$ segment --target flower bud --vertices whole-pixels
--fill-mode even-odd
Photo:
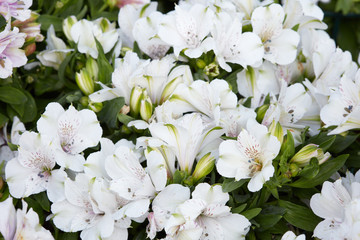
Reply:
[[[28,45],[24,48],[25,52],[25,55],[28,56],[35,52],[36,50],[36,44],[34,43],[32,43]]]
[[[197,59],[196,62],[197,67],[201,69],[202,69],[206,67],[206,65],[205,61],[204,61],[201,59]]]
[[[91,57],[89,57],[86,62],[86,68],[90,76],[94,81],[94,82],[98,81],[98,74],[99,70],[97,62]]]
[[[88,107],[93,111],[96,112],[100,112],[102,110],[103,106],[104,105],[100,102],[95,102],[89,101]]]
[[[331,155],[327,151],[324,155],[324,151],[315,144],[308,144],[298,151],[293,157],[290,161],[292,163],[296,163],[299,167],[303,167],[307,165],[313,157],[317,158],[320,164],[324,163],[325,161],[329,159]]]
[[[143,92],[142,88],[138,86],[134,86],[132,90],[130,96],[130,115],[135,118],[137,118],[140,112],[140,108]]]
[[[140,115],[143,120],[147,121],[151,118],[153,110],[153,106],[150,97],[146,94],[145,90],[143,93],[141,102],[140,107]]]
[[[0,191],[2,189],[4,185],[4,181],[0,175]]]
[[[68,39],[68,40],[73,41],[74,41],[71,36],[71,29],[73,25],[77,22],[77,20],[75,16],[69,16],[71,17],[67,17],[63,22],[63,26],[62,24],[63,31],[65,35]]]
[[[276,122],[273,119],[273,121],[269,127],[269,130],[270,134],[274,136],[279,140],[280,144],[282,144],[283,140],[283,131],[282,127],[279,122],[274,123]]]
[[[79,71],[81,72],[76,73],[75,80],[76,78],[76,82],[81,91],[86,95],[88,95],[94,92],[94,82],[90,76],[90,75],[87,69],[85,68]]]
[[[198,162],[192,175],[194,179],[194,181],[198,181],[202,178],[209,174],[213,169],[215,164],[215,159],[212,155],[211,157],[211,153],[208,153],[202,157]]]
[[[207,76],[214,77],[218,76],[220,72],[219,71],[219,67],[217,63],[212,63],[210,64],[206,66],[205,65],[204,72]]]
[[[262,122],[267,111],[269,107],[269,104],[265,104],[261,106],[257,109],[256,113],[257,111],[257,115],[256,119],[258,122]]]

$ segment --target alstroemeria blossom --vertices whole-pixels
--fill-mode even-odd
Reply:
[[[11,16],[12,17],[21,21],[24,21],[31,17],[31,10],[29,9],[32,4],[32,0],[21,0],[23,1],[15,0],[2,0],[0,3],[0,13],[6,20],[10,20]]]
[[[163,57],[166,53],[169,50],[170,46],[160,39],[158,35],[157,35],[160,22],[163,20],[164,15],[157,11],[152,13],[148,16],[142,18],[136,21],[133,28],[133,33],[134,38],[138,44],[140,49],[149,56],[154,59],[158,59]]]
[[[359,97],[360,89],[360,71],[358,71],[357,76],[355,82],[346,76],[343,76],[340,81],[339,89],[330,95],[329,103],[322,108],[320,114],[321,120],[326,124],[325,127],[334,126],[338,126],[329,133],[331,134],[338,134],[351,129],[360,128],[360,95]]]
[[[237,88],[239,92],[244,98],[252,97],[251,104],[252,108],[256,108],[262,105],[265,99],[266,95],[270,94],[277,95],[280,91],[280,83],[276,75],[275,69],[275,65],[265,60],[260,67],[256,68],[249,67],[246,69],[244,69],[237,74],[237,85],[242,87]]]
[[[212,26],[214,13],[208,8],[199,4],[195,4],[189,9],[183,9],[180,5],[175,6],[175,10],[164,17],[159,29],[158,35],[163,41],[172,46],[174,50],[174,54],[178,57],[181,51],[185,49],[185,55],[191,58],[195,58],[200,57],[202,53],[206,52],[213,49],[213,43],[210,38],[206,38],[210,32]]]
[[[259,7],[254,10],[251,17],[251,23],[253,28],[253,32],[259,35],[263,43],[265,51],[264,52],[264,59],[265,59],[273,63],[284,65],[292,63],[295,59],[297,54],[297,47],[300,41],[300,37],[298,33],[290,29],[283,29],[283,23],[285,16],[284,10],[281,5],[277,4],[272,4],[265,7]]]
[[[42,136],[39,134],[32,132],[26,132],[21,135],[20,141],[19,139],[18,157],[15,158],[8,162],[5,169],[6,179],[8,183],[11,195],[17,198],[26,197],[32,194],[35,194],[43,191],[47,189],[49,182],[52,178],[51,173],[55,165],[57,156],[55,147],[47,136]]]
[[[9,29],[11,28],[10,21],[6,26],[4,30],[0,34],[0,78],[6,78],[11,76],[14,67],[19,67],[25,65],[27,61],[27,58],[24,50],[18,48],[22,47],[25,41],[26,33],[20,33],[18,28],[14,26],[13,30]]]
[[[250,32],[242,33],[242,27],[241,18],[238,14],[233,16],[225,12],[221,12],[216,14],[216,18],[214,27],[211,32],[215,42],[214,52],[216,56],[216,59],[220,66],[227,71],[230,72],[231,68],[226,62],[234,63],[239,64],[245,68],[249,65],[253,66],[261,64],[264,54],[264,50],[260,37],[254,33]]]
[[[104,53],[108,53],[115,45],[119,41],[119,35],[115,27],[115,23],[111,23],[105,18],[100,18],[93,21],[89,21],[85,19],[80,20],[73,25],[72,26],[70,31],[71,37],[77,44],[78,52],[85,53],[90,55],[97,60],[98,55],[98,51],[96,46],[95,37],[103,47]]]
[[[60,65],[65,58],[68,53],[74,50],[72,49],[68,49],[66,45],[62,39],[58,38],[55,34],[54,26],[52,25],[48,28],[47,35],[47,40],[46,38],[47,45],[47,49],[37,54],[37,57],[44,66],[52,67],[58,70]]]
[[[127,239],[127,229],[130,224],[130,219],[124,218],[115,219],[113,214],[126,203],[126,200],[117,197],[116,194],[110,191],[108,183],[103,178],[91,178],[87,175],[82,173],[78,173],[74,181],[67,179],[65,182],[65,193],[66,199],[55,203],[51,206],[51,210],[54,215],[53,219],[55,226],[64,231],[71,232],[82,231],[80,235],[81,239],[94,240],[101,238],[105,239],[107,238],[112,239],[111,236],[122,236],[118,239],[124,240]],[[123,227],[118,227],[120,222]]]
[[[220,114],[221,110],[230,109],[234,109],[237,104],[237,97],[231,90],[228,83],[224,80],[219,79],[215,79],[209,83],[201,80],[196,80],[190,85],[181,84],[177,87],[172,96],[169,100],[175,103],[176,107],[174,112],[178,113],[195,112],[201,113],[205,117],[207,122],[211,124],[219,125],[220,118]]]
[[[243,179],[251,178],[247,188],[252,192],[255,192],[260,190],[265,182],[273,176],[274,172],[274,168],[271,161],[276,157],[280,149],[280,143],[277,138],[271,135],[270,134],[265,126],[258,124],[255,120],[249,119],[247,125],[247,129],[243,129],[236,140],[227,140],[221,143],[219,149],[219,159],[216,165],[217,170],[222,176],[230,178],[235,178],[236,181]]]
[[[58,103],[53,102],[53,103],[48,104],[42,116],[37,123],[37,128],[40,134],[49,136],[52,140],[57,149],[55,154],[59,156],[56,161],[60,166],[76,171],[82,171],[85,160],[81,152],[90,147],[94,147],[98,144],[102,134],[102,130],[94,112],[86,109],[78,111],[71,105],[67,111]]]
[[[243,216],[239,214],[232,214],[229,207],[225,205],[229,198],[228,193],[223,193],[220,185],[211,186],[206,183],[202,183],[196,186],[191,198],[178,205],[174,213],[171,215],[166,224],[165,229],[169,239],[182,239],[181,236],[186,235],[192,236],[190,239],[227,239],[231,240],[240,239],[245,239],[245,236],[250,228],[250,222]],[[195,233],[194,236],[191,232]]]
[[[224,132],[221,127],[208,128],[199,115],[194,113],[195,114],[188,114],[178,119],[172,123],[156,123],[150,124],[149,129],[153,138],[161,140],[165,146],[171,148],[175,155],[179,164],[180,170],[191,173],[195,159],[201,157],[210,152],[215,156],[217,155],[217,150],[218,146],[221,141],[220,137]]]
[[[321,192],[312,196],[310,203],[311,208],[316,215],[324,219],[323,221],[318,224],[314,230],[314,236],[318,238],[326,240],[345,239],[358,239],[360,232],[360,186],[360,173],[359,170],[355,176],[350,173],[343,179],[339,179],[333,183],[326,181],[323,185]]]
[[[49,230],[47,230],[41,226],[39,222],[39,218],[36,212],[31,208],[28,210],[28,206],[26,202],[22,200],[22,209],[15,210],[13,203],[13,199],[10,197],[4,201],[0,203],[0,211],[2,215],[0,219],[0,232],[2,236],[6,240],[25,239],[48,240],[52,240],[54,239]]]
[[[282,236],[281,240],[304,240],[306,239],[304,234],[302,234],[298,236],[296,236],[292,231],[288,231]]]

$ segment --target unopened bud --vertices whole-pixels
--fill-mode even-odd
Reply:
[[[67,17],[63,22],[63,26],[62,24],[63,31],[68,40],[73,41],[74,41],[71,36],[71,29],[73,25],[77,22],[77,20],[75,16],[69,16],[71,17]]]
[[[215,164],[215,159],[212,155],[211,157],[211,153],[208,153],[202,157],[198,162],[192,175],[195,181],[197,181],[209,174],[213,169]]]
[[[325,161],[329,159],[331,155],[327,151],[324,155],[324,151],[315,144],[308,144],[298,151],[293,157],[290,161],[292,163],[296,163],[299,167],[303,167],[310,163],[311,158],[317,158],[320,164],[324,163]]]
[[[88,105],[88,106],[92,111],[96,112],[100,112],[102,110],[103,106],[104,105],[100,102],[92,102],[90,101]]]
[[[98,74],[99,70],[97,62],[91,57],[89,57],[86,62],[86,68],[90,76],[93,80],[94,82],[98,81]]]
[[[32,43],[28,45],[24,48],[25,52],[25,55],[28,56],[35,52],[36,50],[36,44],[34,43]]]
[[[197,59],[196,62],[197,67],[201,69],[202,69],[206,67],[206,65],[205,61],[204,61],[201,59]]]
[[[270,134],[274,136],[279,140],[280,144],[282,144],[284,136],[283,138],[283,131],[282,127],[279,122],[275,122],[273,119],[273,121],[269,127],[269,130]]]
[[[258,122],[262,122],[267,111],[269,107],[269,104],[265,104],[261,106],[257,109],[257,115],[256,119]]]
[[[140,115],[143,120],[147,121],[151,118],[153,110],[153,106],[151,100],[149,96],[147,96],[146,92],[143,92],[142,98],[140,106]]]
[[[90,76],[90,75],[86,68],[83,69],[79,71],[81,72],[76,73],[75,80],[76,78],[76,82],[81,91],[86,95],[88,95],[94,92],[94,82]]]
[[[137,118],[138,117],[140,112],[140,108],[143,92],[142,88],[138,86],[134,86],[132,90],[130,96],[130,115],[135,118]]]
[[[292,177],[296,177],[299,172],[300,169],[298,165],[293,163],[292,162],[289,166],[289,170],[291,174]]]
[[[128,105],[124,105],[120,110],[120,112],[118,113],[126,115],[130,112],[130,107]]]

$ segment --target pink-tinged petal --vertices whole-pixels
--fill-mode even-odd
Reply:
[[[2,213],[2,217],[0,219],[0,232],[4,239],[13,239],[15,233],[16,227],[16,217],[15,208],[13,204],[13,199],[10,197],[4,201],[0,203],[0,212]]]

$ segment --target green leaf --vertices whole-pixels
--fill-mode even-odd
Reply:
[[[327,180],[337,171],[344,165],[349,155],[345,154],[329,160],[320,166],[320,168],[319,172],[316,176],[315,178],[310,179],[304,178],[302,178],[292,183],[288,185],[292,187],[305,188],[311,188],[321,184],[325,181]]]
[[[312,232],[316,226],[321,220],[321,219],[314,214],[309,208],[286,201],[282,200],[278,200],[279,206],[280,206],[286,209],[286,211],[284,215],[285,220],[287,221],[294,226],[307,231],[311,231]]]
[[[3,86],[1,87],[0,88],[0,101],[11,104],[21,104],[26,102],[27,98],[25,94],[20,90],[16,88],[8,86]]]
[[[62,31],[62,25],[63,19],[56,16],[51,15],[41,14],[37,20],[41,25],[41,29],[42,31],[46,31],[49,29],[50,25],[53,25],[56,32],[57,31]]]
[[[246,208],[247,204],[245,203],[235,208],[232,208],[231,211],[233,213],[240,213]]]
[[[237,78],[237,74],[244,69],[241,68],[235,71],[231,71],[233,72],[224,79],[229,83],[230,87],[231,85],[231,90],[236,94],[238,93]]]
[[[4,30],[5,25],[6,27],[7,22],[5,18],[1,15],[0,16],[0,29],[1,31]]]
[[[261,208],[253,208],[248,210],[247,210],[243,212],[242,211],[242,215],[246,217],[249,221],[250,220],[258,215],[262,210]]]
[[[0,128],[4,127],[5,125],[9,120],[10,119],[6,116],[0,113]]]
[[[99,71],[98,74],[98,80],[103,83],[106,84],[110,83],[111,81],[111,76],[113,71],[114,71],[112,66],[110,65],[109,61],[106,57],[105,55],[102,47],[98,40],[95,38],[97,50],[98,50],[98,55],[97,62]]]
[[[105,102],[103,109],[99,112],[98,117],[100,121],[105,123],[111,128],[116,128],[117,118],[118,114],[125,103],[124,98],[122,97],[118,98],[116,98],[112,100]]]
[[[130,122],[136,119],[134,118],[133,118],[130,116],[120,113],[117,115],[118,120],[125,125],[126,125]]]
[[[299,176],[303,177],[307,179],[311,179],[315,177],[319,172],[319,164],[318,159],[314,158],[312,158],[309,163],[310,164],[306,165],[300,173]]]
[[[66,56],[66,57],[60,65],[59,67],[58,74],[59,81],[63,84],[64,84],[66,79],[65,78],[66,67],[68,66],[70,61],[76,53],[77,52],[74,52],[70,54]]]
[[[339,153],[343,151],[351,145],[360,135],[360,134],[353,135],[349,134],[345,136],[345,137],[340,135],[336,135],[336,138],[333,145],[329,148],[329,151],[335,153]]]
[[[248,181],[247,179],[242,179],[236,182],[234,178],[225,178],[224,182],[222,184],[222,191],[225,192],[230,192],[236,189],[241,187],[244,183]]]
[[[33,196],[33,197],[39,204],[42,208],[44,210],[48,212],[50,212],[50,202],[48,198],[46,193],[45,192],[41,192],[41,193],[34,195]]]
[[[323,149],[324,152],[326,152],[336,140],[337,136],[335,135],[328,135],[327,132],[320,132],[319,134],[315,136],[310,138],[307,142],[307,144],[316,144]]]
[[[24,90],[21,90],[23,93],[27,98],[26,102],[21,104],[11,104],[11,106],[20,116],[20,120],[24,123],[30,122],[34,121],[37,115],[37,107],[34,99],[30,93]]]

